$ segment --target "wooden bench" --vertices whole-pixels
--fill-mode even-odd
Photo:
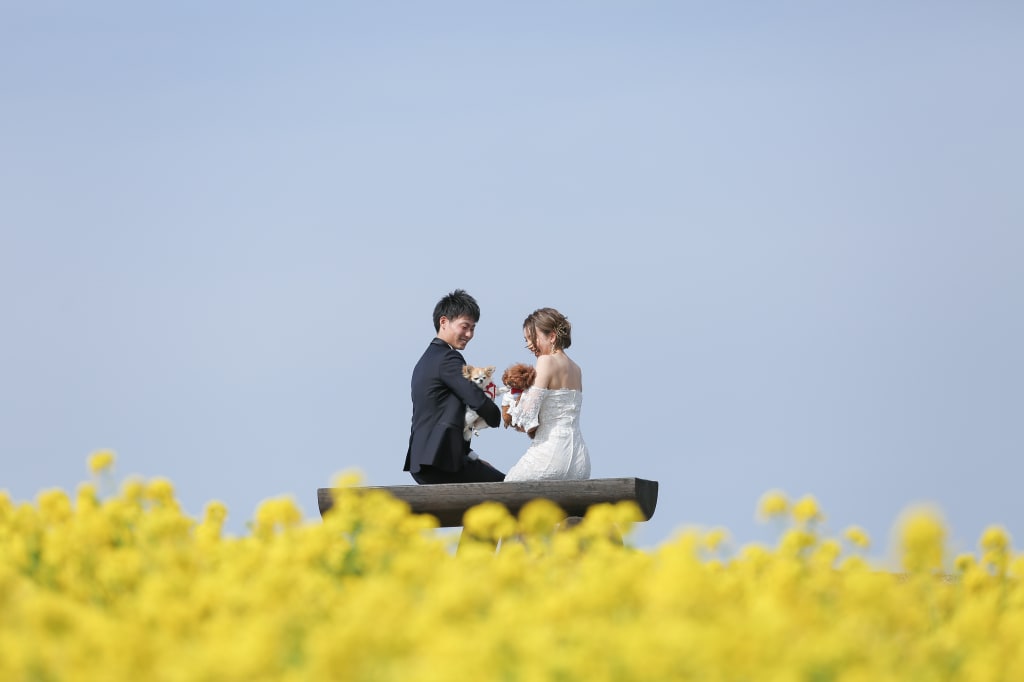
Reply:
[[[366,490],[383,490],[408,503],[413,513],[434,515],[442,528],[462,526],[463,515],[471,507],[489,501],[501,502],[512,514],[517,514],[526,503],[533,499],[544,498],[556,503],[568,516],[584,516],[591,504],[635,501],[645,521],[653,516],[657,502],[658,482],[637,478],[605,478],[566,481],[535,481],[484,483],[460,483],[421,485],[374,486],[357,489]],[[333,506],[333,488],[318,488],[318,504],[321,516]]]

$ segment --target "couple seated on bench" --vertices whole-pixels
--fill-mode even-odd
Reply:
[[[472,338],[481,312],[473,296],[459,289],[442,298],[434,308],[433,321],[437,332],[413,370],[411,383],[413,410],[410,440],[404,467],[419,484],[545,480],[569,480],[590,478],[589,454],[580,429],[582,394],[582,374],[579,366],[564,352],[571,344],[571,325],[566,317],[553,308],[540,308],[529,315],[522,324],[526,348],[536,356],[535,381],[511,408],[512,428],[527,434],[532,441],[521,459],[505,474],[477,456],[464,436],[465,411],[472,408],[492,429],[501,424],[501,412],[497,404],[479,386],[463,377],[462,368],[467,364],[461,352]]]

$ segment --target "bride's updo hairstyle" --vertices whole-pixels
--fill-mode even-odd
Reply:
[[[535,347],[538,333],[545,335],[555,332],[554,346],[555,350],[568,349],[571,345],[571,325],[568,318],[553,308],[539,308],[532,313],[524,320],[523,327],[524,331],[531,345]]]

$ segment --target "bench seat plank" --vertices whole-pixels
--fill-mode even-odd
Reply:
[[[423,485],[371,486],[356,489],[363,490],[383,490],[408,503],[414,513],[427,513],[437,517],[441,527],[461,527],[464,511],[487,500],[504,504],[512,514],[517,514],[526,503],[533,499],[544,498],[556,503],[569,516],[583,516],[591,505],[631,500],[637,503],[645,521],[653,516],[657,501],[658,485],[656,481],[630,477],[576,480],[503,482],[491,483],[456,483]],[[318,504],[321,515],[333,506],[333,488],[318,488]]]

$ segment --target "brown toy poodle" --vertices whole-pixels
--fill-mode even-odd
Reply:
[[[503,424],[506,429],[511,425],[512,418],[510,412],[510,408],[517,403],[522,393],[533,384],[536,374],[535,367],[524,363],[518,363],[510,366],[505,370],[502,376],[502,382],[508,390],[504,392],[501,407]]]

